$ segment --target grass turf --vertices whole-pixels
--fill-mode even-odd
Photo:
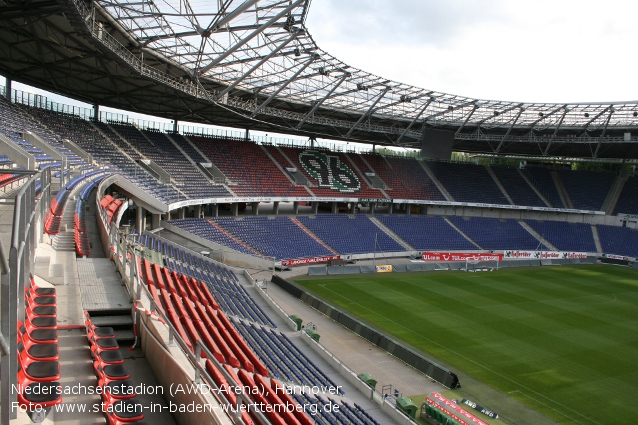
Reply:
[[[359,316],[367,322],[397,337],[539,411],[563,424],[617,424],[635,423],[634,398],[638,391],[638,271],[627,268],[595,265],[572,267],[544,267],[504,269],[490,273],[438,272],[296,278],[296,282],[332,303]]]

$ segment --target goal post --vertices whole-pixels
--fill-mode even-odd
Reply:
[[[465,272],[488,271],[499,270],[499,262],[498,258],[494,261],[489,261],[474,259],[468,257],[465,261]]]

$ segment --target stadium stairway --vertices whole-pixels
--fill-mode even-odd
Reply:
[[[192,164],[193,168],[197,170],[202,176],[208,180],[209,180],[208,176],[205,175],[194,160],[175,140],[169,133],[165,133],[164,135],[186,159]],[[196,151],[199,152],[199,150]]]
[[[562,201],[566,208],[573,209],[574,207],[570,197],[566,188],[561,178],[560,179],[560,174],[556,171],[551,171],[550,173],[559,195]]]
[[[470,242],[478,248],[476,249],[484,250],[482,249],[484,248],[479,245],[466,234],[451,221],[446,217],[445,216],[445,221],[459,233]]]
[[[603,253],[604,251],[601,243],[599,234],[596,225],[591,225],[593,238],[595,243],[596,248],[598,253]]]
[[[606,215],[612,215],[615,208],[622,192],[625,184],[629,177],[627,176],[617,176],[601,208],[601,210],[605,212]]]
[[[497,186],[501,191],[507,200],[511,205],[515,205],[515,203],[502,185],[498,178],[495,174],[491,167],[487,164],[485,167],[488,173],[492,178]]]
[[[436,177],[432,171],[427,165],[424,161],[418,161],[420,166],[421,166],[428,176],[436,186],[443,196],[445,197],[446,201],[452,202],[456,201]]]
[[[365,173],[365,170],[361,170],[360,168],[353,159],[348,153],[344,153],[344,157],[348,160],[355,171],[362,177],[364,181],[370,188],[374,188],[372,183],[368,178]],[[378,187],[374,189],[376,189],[380,191],[386,199],[391,199],[391,197],[386,193],[384,189]],[[370,170],[372,170],[371,166],[370,168],[369,166]]]
[[[269,158],[282,173],[290,182],[293,186],[295,183],[288,173],[285,171],[281,164],[279,164],[266,148],[266,147],[262,145],[258,145],[263,151],[265,155]]]
[[[76,200],[69,198],[66,203],[66,207],[62,219],[62,225],[60,233],[52,239],[52,247],[57,251],[75,251],[74,226],[74,213],[76,205]]]
[[[213,220],[208,220],[209,223],[223,233],[229,238],[233,240],[237,243],[243,246],[247,249],[254,252],[257,256],[263,256],[265,255],[255,248],[246,243],[242,240],[230,232]]]
[[[523,171],[519,168],[516,169],[521,176],[527,183],[541,200],[546,204],[546,206],[551,208],[552,206],[550,202],[548,200],[538,189]]]
[[[291,215],[290,220],[299,227],[306,233],[320,244],[333,253],[333,254],[338,255],[338,252],[331,247],[313,233],[305,226],[295,217]]]
[[[537,232],[530,226],[522,220],[518,220],[518,223],[541,243],[543,244],[552,250],[556,251],[560,251],[557,247],[553,245]]]
[[[370,220],[384,232],[402,246],[408,251],[413,251],[416,249],[410,245],[384,224],[375,217],[370,215]]]

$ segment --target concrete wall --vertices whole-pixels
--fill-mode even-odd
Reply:
[[[146,358],[158,382],[164,389],[164,397],[168,403],[172,403],[181,406],[186,406],[190,405],[201,406],[211,402],[200,393],[177,392],[171,396],[170,389],[180,385],[184,388],[193,384],[193,376],[188,374],[185,369],[181,366],[171,352],[160,343],[159,333],[155,327],[155,322],[148,316],[140,314],[141,320],[144,324],[139,327],[142,352],[147,353]],[[230,425],[228,418],[218,417],[215,413],[195,412],[176,412],[172,414],[179,425],[198,425],[203,424]]]
[[[231,265],[244,268],[257,268],[263,270],[268,270],[274,268],[274,260],[270,260],[252,256],[235,251],[227,247],[193,234],[178,227],[170,224],[163,221],[160,225],[164,228],[198,244],[204,246],[209,249],[210,257],[218,261]]]

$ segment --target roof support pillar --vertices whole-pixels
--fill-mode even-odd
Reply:
[[[11,101],[12,87],[12,81],[11,79],[7,77],[5,80],[5,93],[4,93],[7,100]]]
[[[316,111],[327,98],[331,96],[334,92],[350,75],[350,73],[345,73],[341,78],[324,97],[315,104],[309,113],[304,116],[304,117],[296,127],[297,130],[301,128],[309,118],[313,116]]]

